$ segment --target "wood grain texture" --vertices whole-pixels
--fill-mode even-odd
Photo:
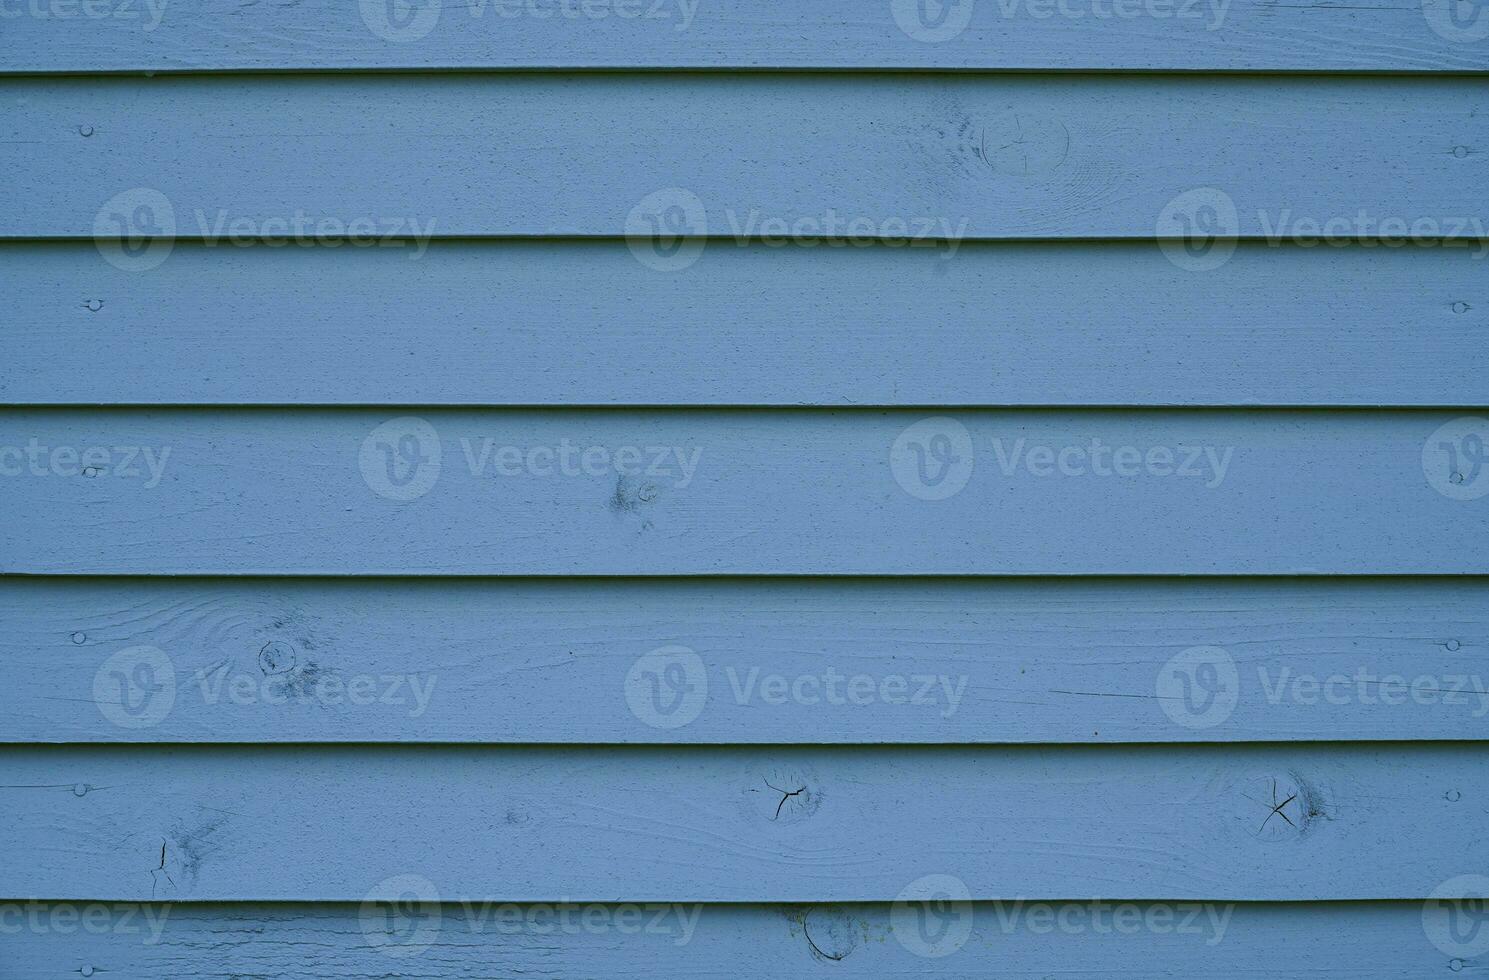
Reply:
[[[8,106],[0,164],[22,194],[0,216],[0,237],[92,237],[99,214],[116,195],[142,186],[164,195],[173,209],[177,236],[283,235],[302,214],[311,231],[325,221],[369,223],[369,237],[432,227],[436,236],[624,235],[631,211],[660,189],[684,188],[699,199],[699,219],[676,227],[720,237],[761,231],[767,219],[815,231],[834,218],[840,235],[856,220],[872,234],[932,233],[969,238],[1154,237],[1161,212],[1181,192],[1213,186],[1235,201],[1238,234],[1259,237],[1279,221],[1353,219],[1450,222],[1484,217],[1479,189],[1489,181],[1489,92],[1478,80],[1458,77],[1274,77],[1216,76],[540,74],[187,76],[15,79],[0,81],[0,97]]]
[[[441,897],[488,897],[500,901],[762,902],[891,901],[922,875],[953,874],[973,898],[1227,900],[1419,899],[1489,859],[1483,827],[1489,802],[1489,755],[1480,746],[1443,743],[1372,746],[1322,743],[1296,746],[1084,747],[609,747],[6,747],[0,806],[0,893],[17,899],[174,900],[359,900],[387,877],[414,873],[431,882]]]
[[[1489,280],[1468,251],[1433,248],[1309,248],[1242,245],[1226,265],[1203,275],[1180,270],[1152,244],[965,244],[950,261],[927,249],[804,249],[712,243],[693,268],[669,277],[644,268],[621,242],[436,241],[416,263],[399,250],[211,247],[179,243],[163,264],[145,275],[119,270],[85,243],[0,245],[0,289],[8,298],[13,355],[0,360],[0,400],[12,403],[558,405],[562,404],[905,405],[1489,405]]]
[[[989,976],[1036,980],[1055,975],[1083,979],[1147,980],[1155,976],[1202,976],[1227,980],[1412,980],[1448,973],[1448,957],[1427,942],[1417,902],[1213,905],[1189,922],[1190,906],[1141,904],[1138,913],[1160,927],[1118,931],[1108,910],[1102,932],[1055,902],[1072,928],[1047,930],[1038,905],[975,903],[962,907],[972,924],[963,946],[942,958],[929,958],[912,953],[914,932],[884,904],[714,906],[684,907],[683,915],[698,914],[687,932],[677,912],[646,909],[636,918],[623,918],[625,906],[575,907],[567,921],[552,907],[524,906],[515,911],[452,902],[438,908],[410,907],[408,944],[385,944],[377,915],[363,915],[361,905],[186,904],[107,908],[108,931],[60,930],[70,907],[87,913],[95,905],[0,905],[42,925],[6,936],[7,956],[15,976],[35,980],[73,980],[87,968],[112,980],[147,980],[189,976],[290,977],[378,980],[421,977],[542,975],[677,980],[738,977],[742,961],[759,980],[796,980],[805,973],[832,970],[866,978]]]
[[[1489,589],[1479,580],[1096,580],[1092,581],[678,580],[117,580],[0,578],[0,659],[9,682],[0,689],[0,742],[922,743],[1476,739],[1489,738],[1489,697],[1478,665],[1489,644]],[[1219,647],[1235,668],[1227,709],[1189,711],[1174,658],[1193,647]],[[171,666],[164,708],[152,708],[145,690],[121,689],[119,652],[158,649]],[[647,657],[664,646],[695,652],[702,700],[677,703]],[[666,714],[652,707],[650,684],[658,684]],[[128,699],[140,710],[131,717],[115,707]],[[1422,694],[1394,689],[1421,680]]]
[[[534,67],[708,67],[1176,69],[1351,71],[1482,70],[1489,66],[1483,42],[1472,43],[1472,20],[1464,22],[1464,34],[1439,34],[1419,4],[1394,2],[1369,6],[1275,5],[1256,0],[1154,3],[1017,3],[1010,0],[955,3],[936,44],[915,39],[921,24],[910,14],[901,28],[895,13],[913,11],[914,3],[823,0],[804,5],[785,0],[602,0],[586,3],[541,0],[414,3],[397,17],[384,2],[245,3],[240,0],[203,0],[186,9],[143,0],[106,6],[112,17],[82,17],[78,5],[32,4],[71,12],[60,16],[11,16],[0,71],[161,71],[202,69]],[[938,5],[928,5],[928,22],[937,23]]]
[[[1433,488],[1449,479],[1446,461],[1422,452],[1457,415],[1439,412],[965,410],[948,421],[903,411],[754,410],[426,411],[418,418],[364,410],[31,410],[8,412],[0,423],[0,510],[26,517],[0,527],[0,570],[11,573],[516,575],[795,574],[1476,574],[1489,573],[1489,510]]]

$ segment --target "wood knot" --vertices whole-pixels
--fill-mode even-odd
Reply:
[[[787,764],[754,768],[753,773],[745,776],[742,782],[740,800],[743,812],[749,820],[784,827],[800,823],[814,815],[820,807],[823,798],[820,781],[809,768]]]
[[[1001,175],[1025,178],[1047,176],[1061,167],[1069,156],[1070,134],[1064,123],[1057,119],[1024,112],[1011,112],[994,120],[982,129],[977,149],[979,157],[990,169]]]
[[[1268,842],[1298,839],[1306,836],[1315,819],[1324,815],[1317,793],[1303,780],[1292,773],[1254,777],[1242,787],[1238,818],[1252,837]]]
[[[837,962],[843,960],[856,948],[859,938],[859,927],[840,906],[811,906],[801,916],[800,921],[803,934],[814,959]]]
[[[294,668],[297,662],[297,654],[291,645],[282,641],[271,641],[263,646],[258,655],[258,661],[261,671],[266,675],[276,675],[286,673]]]

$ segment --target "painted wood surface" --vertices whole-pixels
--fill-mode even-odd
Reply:
[[[363,410],[31,410],[8,412],[0,422],[0,509],[26,518],[0,527],[0,570],[13,573],[247,574],[1020,574],[1482,574],[1489,571],[1489,509],[1460,498],[1444,446],[1468,446],[1458,414],[1441,412],[965,410],[953,418],[902,411],[757,410],[429,411],[418,417]]]
[[[1125,3],[968,1],[917,5],[913,0],[824,0],[804,5],[785,0],[654,0],[425,2],[399,6],[380,0],[353,3],[330,0],[265,4],[204,0],[186,9],[158,0],[133,0],[102,5],[34,3],[9,15],[0,71],[104,71],[220,69],[691,67],[743,68],[1118,69],[1369,71],[1484,70],[1489,64],[1478,21],[1445,5],[1404,3],[1364,7],[1279,6],[1255,0],[1220,0]]]
[[[1485,971],[1484,952],[1421,900],[1474,896],[1465,921],[1477,930],[1489,881],[1489,691],[1477,666],[1489,644],[1489,512],[1475,496],[1489,438],[1482,187],[1489,183],[1489,12],[1453,0],[1319,7],[1246,0],[716,0],[361,0],[27,1],[0,9],[0,161],[16,193],[0,214],[0,280],[11,341],[0,378],[0,978],[607,976],[885,976],[1405,978]],[[945,959],[925,955],[931,915],[959,937]],[[950,902],[890,905],[932,887]]]
[[[0,915],[22,926],[6,938],[10,975],[31,980],[74,980],[81,974],[128,980],[211,975],[387,980],[391,977],[508,976],[614,977],[683,980],[736,977],[746,961],[750,977],[789,980],[834,970],[865,978],[993,976],[1032,980],[1055,976],[1148,980],[1155,976],[1201,976],[1232,980],[1412,980],[1449,973],[1451,959],[1428,940],[1419,903],[1222,904],[1144,903],[1137,906],[1031,902],[975,903],[951,907],[947,918],[958,926],[964,914],[971,929],[955,931],[943,957],[923,957],[912,915],[918,907],[876,904],[741,906],[579,906],[571,907],[490,905],[475,895],[463,905],[219,905],[0,904]],[[1063,915],[1063,927],[1044,918]]]
[[[10,79],[0,84],[7,111],[0,163],[19,192],[0,216],[0,237],[81,237],[174,231],[180,237],[313,235],[320,228],[363,229],[365,237],[577,235],[651,234],[653,218],[667,235],[847,234],[857,221],[866,235],[923,238],[1152,238],[1179,194],[1212,187],[1232,201],[1237,218],[1202,226],[1253,237],[1305,221],[1363,224],[1428,222],[1443,235],[1484,235],[1481,188],[1489,181],[1489,91],[1476,78],[1089,75],[516,74],[90,77]],[[136,225],[137,200],[117,198],[142,187],[166,199]]]
[[[510,242],[434,241],[417,262],[402,249],[211,247],[178,243],[163,263],[144,275],[111,266],[89,243],[0,245],[0,291],[8,297],[15,348],[0,364],[0,399],[11,403],[557,405],[589,404],[1044,405],[1489,405],[1489,276],[1468,250],[1241,246],[1224,266],[1202,274],[1179,269],[1152,243],[964,244],[954,256],[928,249],[772,247],[712,242],[692,268],[668,276],[648,269],[620,242]]]
[[[943,580],[912,582],[864,580],[120,580],[0,578],[0,657],[9,680],[0,691],[0,741],[43,742],[895,743],[1481,739],[1489,737],[1489,698],[1480,664],[1489,643],[1489,586],[1478,580]],[[135,682],[142,663],[159,689]]]
[[[0,891],[11,898],[122,900],[361,900],[385,878],[413,873],[431,882],[440,896],[485,896],[506,901],[758,902],[890,901],[925,874],[954,874],[972,898],[1226,900],[1421,899],[1489,859],[1483,828],[1489,805],[1489,754],[1479,745],[1453,743],[1318,745],[1028,747],[813,747],[111,746],[5,747],[0,806]]]

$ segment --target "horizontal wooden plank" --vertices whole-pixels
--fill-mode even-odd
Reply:
[[[1476,664],[1489,643],[1489,588],[1478,580],[928,580],[904,584],[881,580],[117,580],[0,578],[0,660],[9,681],[0,689],[0,740],[18,742],[137,742],[926,743],[1489,739],[1489,692]]]
[[[1479,746],[1444,743],[1361,745],[1319,743],[1281,746],[852,747],[848,748],[335,746],[5,747],[0,811],[0,894],[20,899],[175,900],[362,900],[379,881],[407,873],[430,880],[440,896],[486,896],[503,901],[760,902],[892,901],[923,875],[953,874],[973,898],[1215,900],[1419,899],[1489,859],[1483,826],[1489,792],[1489,753]]]
[[[1420,227],[1460,241],[1484,233],[1481,188],[1489,179],[1485,134],[1489,92],[1477,79],[1461,77],[1295,77],[1104,75],[461,74],[13,78],[0,83],[7,112],[0,164],[22,194],[0,216],[0,237],[160,236],[310,240],[332,233],[404,241],[411,256],[424,236],[498,235],[661,236],[654,258],[669,269],[692,256],[672,249],[674,234],[846,240],[850,236],[954,242],[963,238],[1170,237],[1192,234],[1289,235],[1336,220],[1335,236]]]
[[[1430,939],[1418,903],[1204,904],[967,903],[935,908],[949,928],[936,946],[920,940],[917,904],[698,906],[694,905],[506,906],[473,899],[441,905],[111,905],[103,903],[0,904],[0,914],[22,926],[6,937],[8,962],[27,980],[75,980],[79,974],[129,980],[215,975],[385,980],[389,977],[517,976],[606,977],[672,980],[737,977],[743,961],[758,980],[796,980],[804,970],[832,968],[862,978],[990,976],[1035,980],[1051,976],[1145,980],[1157,976],[1201,976],[1226,980],[1413,980],[1447,973],[1458,949],[1455,942]]]
[[[1227,264],[1201,276],[1178,268],[1152,243],[965,244],[951,260],[925,249],[813,249],[711,244],[687,273],[652,276],[621,242],[435,241],[417,263],[396,249],[217,248],[181,243],[147,276],[115,267],[87,243],[0,244],[0,288],[11,308],[12,355],[0,361],[0,400],[21,403],[541,405],[545,404],[1090,405],[1489,405],[1489,278],[1469,251],[1435,248],[1308,248],[1241,245]]]
[[[1255,0],[1184,2],[958,2],[918,5],[913,1],[820,0],[806,6],[786,0],[485,0],[429,0],[399,8],[383,0],[349,3],[332,0],[244,5],[231,0],[202,0],[185,11],[160,0],[92,5],[32,0],[9,14],[0,71],[49,72],[222,69],[625,67],[821,68],[1184,69],[1348,71],[1484,70],[1488,66],[1481,28],[1442,5],[1278,6]]]
[[[444,410],[390,418],[388,410],[28,409],[0,417],[0,511],[26,517],[0,526],[0,570],[8,573],[341,574],[1483,574],[1489,571],[1489,511],[1470,498],[1489,487],[1489,467],[1474,466],[1485,420],[1443,412],[964,410],[955,418],[881,410]]]

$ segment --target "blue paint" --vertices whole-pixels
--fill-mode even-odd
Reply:
[[[654,16],[625,16],[626,0],[563,5],[202,2],[189,12],[144,2],[132,17],[39,0],[0,22],[1,165],[18,191],[0,215],[0,278],[11,339],[0,375],[0,852],[0,977],[647,975],[788,977],[823,968],[859,976],[1042,975],[1411,978],[1484,966],[1464,899],[1484,893],[1489,697],[1477,666],[1489,641],[1489,368],[1484,281],[1485,47],[1458,6],[1302,7],[1234,0],[1081,18],[1031,3],[647,0]],[[625,931],[630,914],[666,928]]]
[[[439,236],[620,236],[647,228],[627,221],[651,195],[677,187],[699,201],[684,230],[732,239],[748,230],[783,237],[805,219],[807,233],[824,236],[835,214],[837,233],[892,237],[980,239],[1154,238],[1165,210],[1180,194],[1211,187],[1232,201],[1236,218],[1215,229],[1253,238],[1341,218],[1351,225],[1363,210],[1368,235],[1387,217],[1401,223],[1397,239],[1425,218],[1428,237],[1485,235],[1479,190],[1489,179],[1489,92],[1480,79],[1454,76],[1358,76],[692,73],[544,73],[178,75],[150,78],[0,78],[0,96],[10,108],[0,164],[26,192],[0,215],[0,237],[91,237],[100,208],[118,193],[147,187],[171,202],[178,237],[223,239],[235,225],[283,237],[302,213],[311,224],[369,222],[368,234],[410,239],[430,228]],[[96,128],[89,139],[77,134],[78,119]]]
[[[1117,4],[1072,0],[1060,5],[1022,2],[921,4],[910,0],[816,0],[808,5],[786,0],[591,0],[587,3],[428,0],[403,7],[377,0],[360,3],[314,0],[287,5],[240,4],[231,0],[199,0],[188,8],[142,0],[114,17],[72,15],[8,19],[0,72],[160,71],[241,69],[654,68],[812,68],[1403,71],[1483,71],[1489,64],[1472,17],[1435,4],[1338,8],[1278,6],[1257,0]]]

